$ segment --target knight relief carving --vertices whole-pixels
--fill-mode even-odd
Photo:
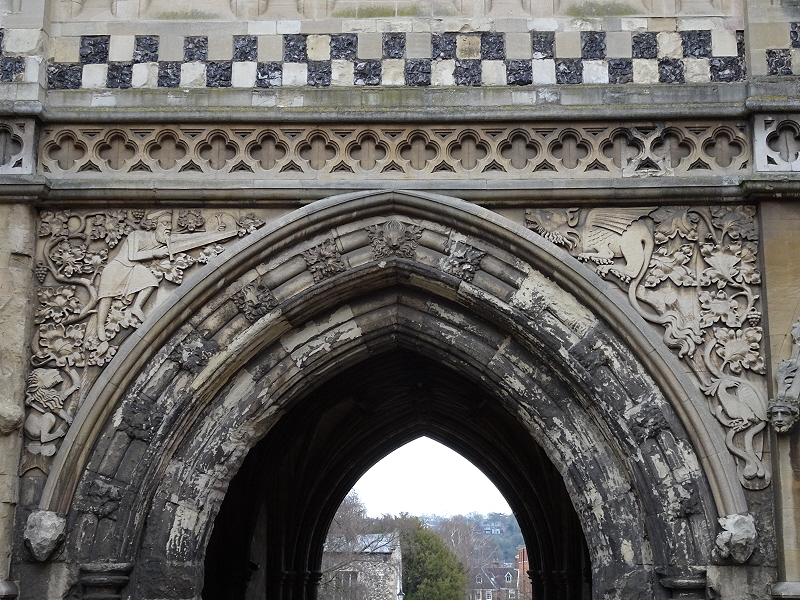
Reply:
[[[24,423],[25,451],[20,468],[21,474],[35,468],[47,474],[51,461],[99,370],[113,358],[121,341],[146,320],[148,313],[182,282],[186,271],[206,262],[224,250],[224,243],[255,231],[264,222],[249,213],[238,219],[228,213],[193,209],[153,210],[130,209],[93,212],[41,211],[35,275],[40,283],[35,321],[38,326],[32,344],[33,353],[26,397],[27,415]]]
[[[762,332],[758,307],[760,276],[757,266],[758,241],[754,206],[684,207],[657,208],[531,209],[526,212],[527,225],[552,243],[565,247],[573,256],[589,265],[601,276],[617,283],[637,313],[661,331],[665,342],[692,369],[709,401],[709,408],[726,432],[726,444],[736,461],[741,484],[747,489],[764,489],[770,482],[769,468],[762,460],[764,433],[768,416],[765,387],[765,365],[761,346]],[[775,418],[785,422],[785,414],[776,408]]]
[[[793,327],[791,332],[793,344],[791,358],[781,361],[776,371],[776,381],[777,395],[768,402],[767,415],[774,430],[779,434],[789,433],[794,427],[800,415],[800,380],[797,376],[798,366],[800,366],[800,320]]]

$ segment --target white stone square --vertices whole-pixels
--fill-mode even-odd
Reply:
[[[456,58],[464,60],[475,59],[481,59],[481,37],[477,35],[456,35]]]
[[[632,64],[633,82],[637,84],[653,84],[659,82],[659,72],[657,59],[633,59]]]
[[[314,61],[325,61],[330,60],[330,35],[308,35],[306,41],[308,59]]]
[[[405,59],[387,59],[382,61],[382,85],[395,86],[401,86],[405,85]]]
[[[481,62],[482,74],[482,85],[489,86],[503,86],[507,84],[506,75],[506,70],[504,61],[498,60],[485,60]]]
[[[132,65],[132,88],[153,88],[157,87],[158,77],[158,67],[157,63],[138,63]]]
[[[659,32],[657,35],[658,51],[658,58],[683,58],[683,49],[681,35],[675,32]]]
[[[159,35],[159,42],[158,55],[160,61],[179,62],[184,60],[184,36],[180,35]]]
[[[717,57],[723,57],[738,56],[738,49],[735,31],[723,30],[711,30],[712,52],[712,56]]]
[[[221,61],[231,60],[233,55],[233,37],[230,35],[208,35],[208,60]]]
[[[684,58],[684,75],[686,83],[706,83],[710,81],[710,68],[708,59],[704,59]]]
[[[646,18],[640,18],[623,17],[621,20],[621,28],[623,31],[642,32],[648,30],[648,24]]]
[[[24,53],[33,52],[38,46],[41,34],[41,30],[37,29],[6,29],[4,33],[3,44],[3,48],[6,53]]]
[[[432,70],[431,75],[431,86],[454,86],[455,84],[454,74],[455,66],[455,60],[436,60],[431,63]]]
[[[406,57],[411,59],[426,58],[431,58],[432,52],[431,40],[432,36],[430,33],[412,33],[406,33]]]
[[[40,57],[34,56],[27,56],[25,62],[24,82],[29,83],[34,83],[39,82],[42,69],[42,62]]]
[[[308,83],[308,71],[306,63],[283,63],[282,85],[285,87],[290,86],[306,86]]]
[[[506,58],[510,60],[525,60],[532,59],[532,45],[531,34],[528,32],[513,32],[505,34],[506,48]]]
[[[581,44],[580,31],[562,31],[555,33],[555,38],[554,53],[556,58],[581,58]]]
[[[378,33],[358,33],[358,42],[357,57],[361,59],[381,59],[383,55],[382,34]]]
[[[331,86],[350,86],[354,85],[354,65],[352,61],[346,60],[331,60]]]
[[[262,62],[278,62],[283,60],[283,36],[275,35],[258,36],[258,60]]]
[[[276,21],[249,21],[247,27],[247,31],[249,35],[254,35],[258,36],[263,35],[275,35],[277,32],[277,25]]]
[[[299,34],[301,31],[301,20],[281,20],[276,22],[276,33],[281,35],[286,34]]]
[[[532,60],[532,82],[535,84],[556,84],[555,59],[542,59],[540,60]]]
[[[630,32],[626,31],[620,32],[608,32],[606,35],[606,58],[632,58],[632,36]]]
[[[206,64],[201,62],[186,62],[181,65],[180,87],[197,88],[206,87]]]
[[[232,87],[243,88],[250,88],[255,87],[255,83],[257,72],[257,63],[252,61],[244,61],[240,62],[232,62],[231,83]]]
[[[607,61],[603,60],[583,60],[583,83],[590,84],[605,84],[609,82],[608,65]]]
[[[135,36],[131,35],[110,35],[109,54],[109,62],[130,62],[132,59],[135,46]]]
[[[54,62],[79,62],[80,58],[79,50],[80,48],[80,37],[60,37],[55,40],[54,56],[53,57]],[[12,52],[8,49],[7,42],[3,42],[6,46],[6,52]]]
[[[86,89],[107,88],[107,80],[108,64],[89,64],[83,66],[82,73],[81,87]]]

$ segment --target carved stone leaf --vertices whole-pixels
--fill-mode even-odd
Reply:
[[[666,247],[660,247],[652,256],[649,264],[650,270],[644,282],[645,287],[654,287],[667,279],[671,280],[675,285],[687,287],[696,286],[698,282],[693,272],[688,264],[692,257],[693,249],[691,245],[682,245],[677,251],[670,253]]]
[[[684,206],[680,207],[663,207],[656,210],[649,215],[656,224],[654,231],[654,241],[658,244],[662,244],[675,237],[676,235],[689,241],[696,241],[699,239],[698,234],[698,224],[700,221],[700,216],[689,207]]]
[[[717,206],[710,209],[713,218],[712,221],[715,226],[722,230],[723,236],[726,235],[735,240],[742,238],[753,241],[758,239],[758,232],[754,220],[756,211],[754,206],[738,206],[734,207],[722,206]]]
[[[277,306],[278,302],[269,288],[259,280],[246,285],[238,292],[233,297],[234,302],[250,323],[254,322],[265,315]]]
[[[346,267],[341,258],[341,255],[333,239],[328,238],[321,244],[311,248],[303,252],[303,257],[308,267],[311,272],[315,283],[322,281],[346,270]]]
[[[150,263],[149,267],[151,271],[159,280],[164,279],[176,284],[181,284],[184,270],[194,264],[195,260],[190,255],[183,253],[179,253],[173,257],[173,260],[166,258],[154,261]]]

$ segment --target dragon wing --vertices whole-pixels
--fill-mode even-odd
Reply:
[[[592,209],[588,211],[584,227],[585,235],[584,244],[586,248],[595,247],[611,234],[622,235],[630,226],[634,222],[640,218],[646,216],[657,207],[620,207],[618,208],[610,208]]]

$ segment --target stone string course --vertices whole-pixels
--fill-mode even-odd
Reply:
[[[114,36],[81,36],[78,63],[52,63],[48,69],[48,84],[51,89],[187,87],[236,87],[241,88],[291,86],[491,86],[545,84],[701,83],[742,81],[745,76],[743,31],[692,30],[676,32],[608,32],[600,31],[504,33],[376,33],[251,35],[233,37],[231,60],[208,60],[209,44],[206,36],[185,36],[182,60],[160,60],[158,36],[136,36],[127,60],[110,60]]]

